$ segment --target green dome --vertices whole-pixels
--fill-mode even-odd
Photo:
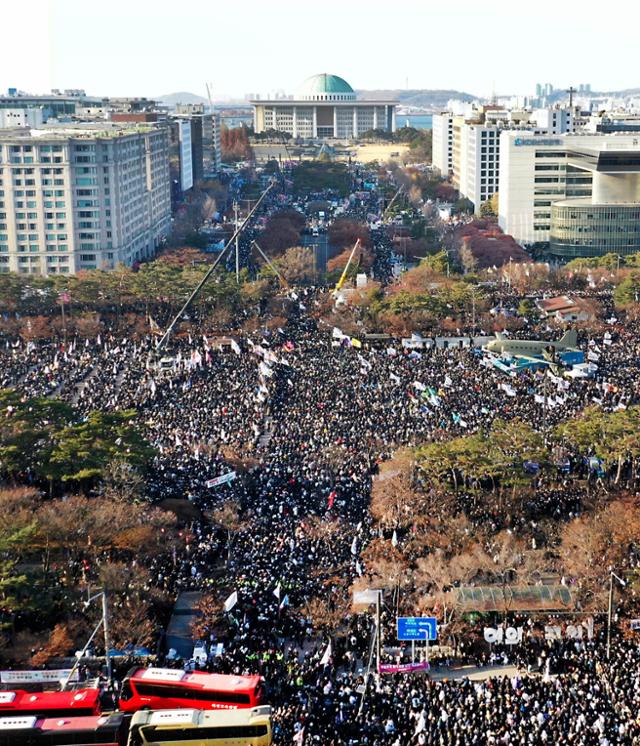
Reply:
[[[314,99],[319,96],[322,96],[324,100],[332,100],[334,96],[338,96],[342,99],[347,98],[355,98],[355,93],[351,86],[341,77],[334,75],[324,73],[312,76],[305,80],[298,90],[298,97],[302,99]]]

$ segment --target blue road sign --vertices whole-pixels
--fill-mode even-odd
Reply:
[[[437,619],[433,617],[427,617],[423,618],[415,617],[397,617],[397,639],[400,641],[414,641],[422,640],[435,641],[437,638]]]

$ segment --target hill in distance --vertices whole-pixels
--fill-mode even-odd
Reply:
[[[357,92],[361,100],[374,99],[383,100],[387,99],[396,100],[402,105],[437,109],[444,108],[450,99],[456,99],[471,102],[477,100],[476,96],[465,92],[447,89],[434,90],[424,89],[380,89],[376,90],[361,90]]]
[[[170,107],[173,107],[177,104],[203,104],[208,105],[208,99],[198,95],[188,92],[176,92],[155,97],[156,100]]]

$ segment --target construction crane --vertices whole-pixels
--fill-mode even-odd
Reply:
[[[360,239],[358,238],[350,254],[349,258],[340,278],[336,284],[334,290],[334,294],[337,294],[342,288],[347,277],[348,271],[350,267],[352,261],[357,250],[360,246]]]
[[[194,289],[169,325],[167,329],[156,347],[157,352],[164,346],[177,322],[181,319],[183,315],[197,296],[209,278],[225,256],[228,250],[234,243],[237,237],[245,228],[263,200],[276,183],[273,180],[261,195],[240,226],[236,226],[234,233],[209,269]]]
[[[251,243],[257,250],[271,270],[272,270],[280,282],[282,286],[287,292],[291,289],[290,286],[284,277],[277,269],[255,240]]]
[[[403,190],[404,186],[400,186],[391,201],[382,214],[381,219],[384,220],[386,214],[392,206],[396,200],[397,198]]]

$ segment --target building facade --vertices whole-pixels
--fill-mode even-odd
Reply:
[[[25,274],[72,274],[82,269],[113,268],[119,263],[128,265],[153,255],[171,227],[168,132],[166,127],[136,127],[104,123],[100,125],[81,125],[0,131],[0,272],[10,271]]]
[[[532,133],[561,133],[574,131],[573,110],[558,108],[540,109],[533,112],[525,109],[506,110],[493,105],[473,109],[461,116],[447,112],[433,117],[433,164],[443,176],[448,176],[461,195],[472,202],[476,213],[480,210],[481,205],[498,192],[500,168],[500,134],[504,131],[521,131],[525,128]]]
[[[434,167],[438,169],[441,175],[445,177],[451,175],[453,171],[453,123],[454,115],[448,112],[438,114],[434,114],[432,118],[432,163]]]
[[[294,138],[309,139],[355,139],[374,128],[390,132],[395,131],[395,101],[359,100],[351,86],[343,79],[335,75],[321,74],[307,79],[293,98],[264,100],[256,99],[251,100],[254,110],[254,132],[260,133],[270,130],[288,133]]]
[[[547,244],[551,254],[561,258],[598,255],[611,252],[626,254],[640,250],[640,232],[637,220],[640,215],[640,141],[631,135],[578,134],[558,136],[538,135],[525,132],[502,132],[499,190],[499,223],[501,228],[519,241],[528,244]]]

